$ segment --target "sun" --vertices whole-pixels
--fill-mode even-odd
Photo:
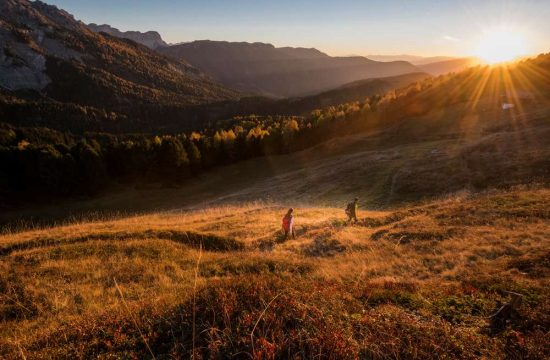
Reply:
[[[494,64],[512,61],[527,54],[526,36],[518,30],[501,27],[496,27],[484,31],[480,37],[475,52],[478,57],[490,64]]]

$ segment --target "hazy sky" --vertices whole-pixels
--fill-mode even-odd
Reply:
[[[357,0],[179,0],[45,0],[66,10],[85,22],[106,23],[123,30],[157,30],[166,41],[172,43],[202,39],[258,42],[268,42],[278,46],[314,47],[333,55],[402,54],[431,55],[470,55],[474,51],[476,40],[485,29],[501,26],[505,26],[521,32],[526,40],[526,46],[531,53],[550,52],[550,0],[440,0],[436,1],[418,0],[383,0],[379,1]]]

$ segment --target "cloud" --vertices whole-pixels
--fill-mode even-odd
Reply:
[[[460,42],[461,40],[455,37],[447,35],[446,35],[442,37],[444,38],[443,39],[447,41],[454,42]]]

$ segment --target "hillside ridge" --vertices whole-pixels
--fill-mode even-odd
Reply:
[[[331,57],[315,49],[293,48],[286,47],[277,48],[270,44],[256,43],[215,41],[206,40],[186,43],[159,49],[165,54],[176,59],[184,59],[194,66],[226,85],[247,92],[270,96],[281,97],[301,96],[330,89],[352,81],[375,77],[384,77],[420,71],[416,67],[404,61],[385,63],[378,62],[362,57]]]

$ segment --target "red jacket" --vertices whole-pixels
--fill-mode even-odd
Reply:
[[[289,231],[289,233],[292,229],[293,223],[293,216],[289,214],[288,214],[284,216],[282,220],[282,226],[285,231]]]

